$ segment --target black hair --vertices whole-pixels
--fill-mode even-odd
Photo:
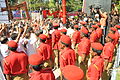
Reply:
[[[101,27],[101,25],[97,25],[100,27]]]
[[[93,52],[96,52],[98,56],[100,56],[102,52],[102,50],[99,50],[92,48]]]
[[[13,31],[16,31],[16,28],[13,28]]]
[[[17,33],[12,33],[11,38],[12,40],[16,40],[16,39],[18,35]]]
[[[44,43],[45,43],[46,39],[45,40],[41,39],[39,40]]]
[[[31,27],[29,27],[26,32],[34,31],[33,30],[33,28]]]
[[[96,30],[98,28],[93,28]]]
[[[8,46],[8,49],[12,51],[16,51],[17,47],[13,48]]]
[[[114,41],[114,39],[113,39],[108,36],[108,38],[112,41]]]
[[[53,24],[51,23],[49,23],[48,31],[52,30],[53,26]]]
[[[43,34],[43,30],[37,30],[35,33],[36,36],[40,36],[38,35]]]
[[[54,27],[54,29],[58,29],[60,27],[58,26],[56,27]]]
[[[44,64],[41,64],[37,65],[32,65],[32,68],[36,71],[40,71],[42,69],[43,65]]]
[[[100,22],[96,19],[93,21],[98,22]]]
[[[60,32],[66,35],[68,33],[66,32]]]
[[[70,26],[73,30],[74,29],[74,25],[72,24],[70,24]]]
[[[75,28],[73,29],[79,30],[79,28]]]
[[[88,34],[86,34],[82,32],[82,33],[84,36],[85,37],[89,37]]]
[[[111,29],[112,33],[113,33],[117,32],[112,30]]]
[[[69,47],[69,44],[67,44],[61,41],[61,43],[65,45],[67,47]]]
[[[1,43],[4,44],[8,41],[8,38],[5,36],[3,36],[0,40]]]

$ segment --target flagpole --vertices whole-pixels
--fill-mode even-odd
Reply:
[[[62,4],[63,14],[63,24],[66,24],[66,0],[62,0]]]

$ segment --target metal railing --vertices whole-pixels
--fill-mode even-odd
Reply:
[[[120,44],[117,50],[115,61],[112,69],[109,70],[113,71],[111,73],[111,80],[118,80],[117,77],[117,73],[120,72]]]

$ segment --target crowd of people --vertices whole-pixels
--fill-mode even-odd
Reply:
[[[65,24],[62,23],[62,19],[59,18],[38,20],[30,20],[12,21],[11,24],[0,24],[0,59],[1,63],[0,65],[3,70],[2,70],[5,75],[4,75],[7,80],[56,80],[55,75],[53,72],[58,69],[60,69],[59,76],[60,74],[59,80],[108,80],[110,79],[109,70],[110,69],[111,69],[115,59],[115,55],[119,42],[119,31],[120,27],[119,20],[119,16],[118,14],[114,9],[109,16],[107,12],[102,12],[99,8],[96,13],[93,8],[92,10],[95,14],[91,14],[89,17],[88,15],[80,11],[77,18],[68,18],[67,16],[67,23]]]

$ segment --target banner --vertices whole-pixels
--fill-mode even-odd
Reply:
[[[2,12],[0,11],[0,23],[9,23],[8,12],[6,11]],[[6,5],[5,0],[0,0],[0,9],[2,8],[6,8]]]
[[[25,11],[15,10],[17,11],[12,11],[13,19],[22,19],[26,18]]]

